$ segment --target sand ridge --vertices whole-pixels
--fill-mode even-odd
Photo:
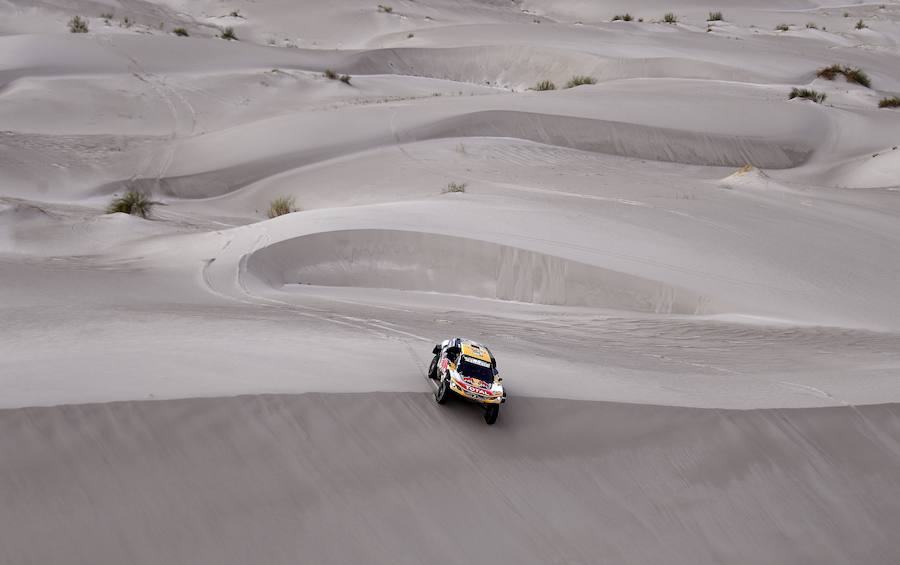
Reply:
[[[730,564],[897,563],[900,370],[900,112],[878,104],[900,92],[900,4],[796,0],[662,2],[658,0],[340,0],[120,0],[0,1],[0,563],[44,565],[290,563],[651,563]],[[470,404],[435,405],[425,376],[434,343],[457,334],[485,342],[496,355],[511,399],[492,428]],[[113,196],[140,190],[156,202],[149,219],[105,211]],[[270,203],[288,197],[299,211],[269,219]],[[793,88],[813,89],[825,100],[788,99]],[[826,65],[841,66],[835,81],[816,75]],[[88,33],[69,33],[75,15],[87,22]],[[844,80],[858,68],[871,84]],[[580,74],[594,83],[565,88]]]

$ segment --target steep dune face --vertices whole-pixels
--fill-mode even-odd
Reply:
[[[899,553],[892,534],[900,518],[900,483],[894,471],[900,463],[900,414],[895,406],[742,412],[716,411],[518,398],[495,428],[486,431],[474,407],[459,404],[441,408],[421,394],[276,396],[79,406],[1,411],[0,480],[10,485],[0,517],[0,558],[9,563],[144,563],[241,564],[254,560],[274,565],[293,563],[417,563],[428,562],[591,563],[602,557],[622,564],[809,563],[834,560],[879,565],[895,564]]]
[[[385,230],[356,230],[316,234],[279,242],[253,254],[247,264],[248,272],[265,277],[272,285],[301,284],[387,288],[450,293],[530,303],[598,307],[660,313],[699,314],[715,312],[708,299],[660,282],[647,280],[536,252],[477,240],[431,234]]]

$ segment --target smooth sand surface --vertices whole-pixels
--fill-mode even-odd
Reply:
[[[4,563],[133,564],[468,563],[770,564],[855,563],[890,565],[900,559],[894,533],[900,525],[900,412],[895,405],[789,410],[729,411],[522,398],[512,400],[495,428],[486,428],[472,405],[436,406],[427,394],[379,394],[259,396],[20,409],[0,412],[0,480],[7,486],[0,516],[0,558]]]
[[[50,565],[125,563],[749,563],[897,563],[900,362],[900,110],[877,107],[881,99],[900,95],[900,3],[850,3],[827,0],[637,0],[394,0],[390,2],[297,0],[0,0],[0,563]],[[434,343],[457,334],[485,342],[496,355],[512,400],[491,429],[471,407],[437,408],[423,377]],[[140,190],[157,202],[149,219],[104,212],[113,196]],[[862,69],[870,86],[816,76],[826,64]],[[290,196],[301,211],[269,220],[269,205]],[[824,104],[788,97],[794,87],[827,94]],[[70,34],[66,23],[76,14],[87,20],[89,33]],[[575,75],[592,76],[597,83],[564,89]],[[230,26],[238,41],[218,37]],[[556,90],[534,91],[546,79]]]

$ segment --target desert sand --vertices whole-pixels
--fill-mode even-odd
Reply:
[[[900,95],[900,4],[770,0],[703,2],[552,0],[245,1],[172,0],[1,0],[0,16],[0,560],[2,564],[474,563],[897,563],[900,494],[900,109],[880,108],[879,101]],[[496,353],[510,396],[495,427],[487,427],[471,404],[434,405],[424,376],[433,343],[458,334],[482,341]],[[132,189],[157,201],[148,218],[105,211],[111,200]],[[832,65],[865,71],[870,85],[819,77],[817,70]],[[270,202],[290,196],[300,211],[269,219]],[[788,97],[794,87],[826,94],[823,102]],[[70,34],[68,21],[83,17],[89,31]],[[578,74],[596,83],[564,88]]]

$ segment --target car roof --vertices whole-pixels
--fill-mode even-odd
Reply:
[[[491,354],[487,348],[471,340],[460,338],[461,351],[463,355],[478,359],[487,362],[491,362],[492,360]]]

